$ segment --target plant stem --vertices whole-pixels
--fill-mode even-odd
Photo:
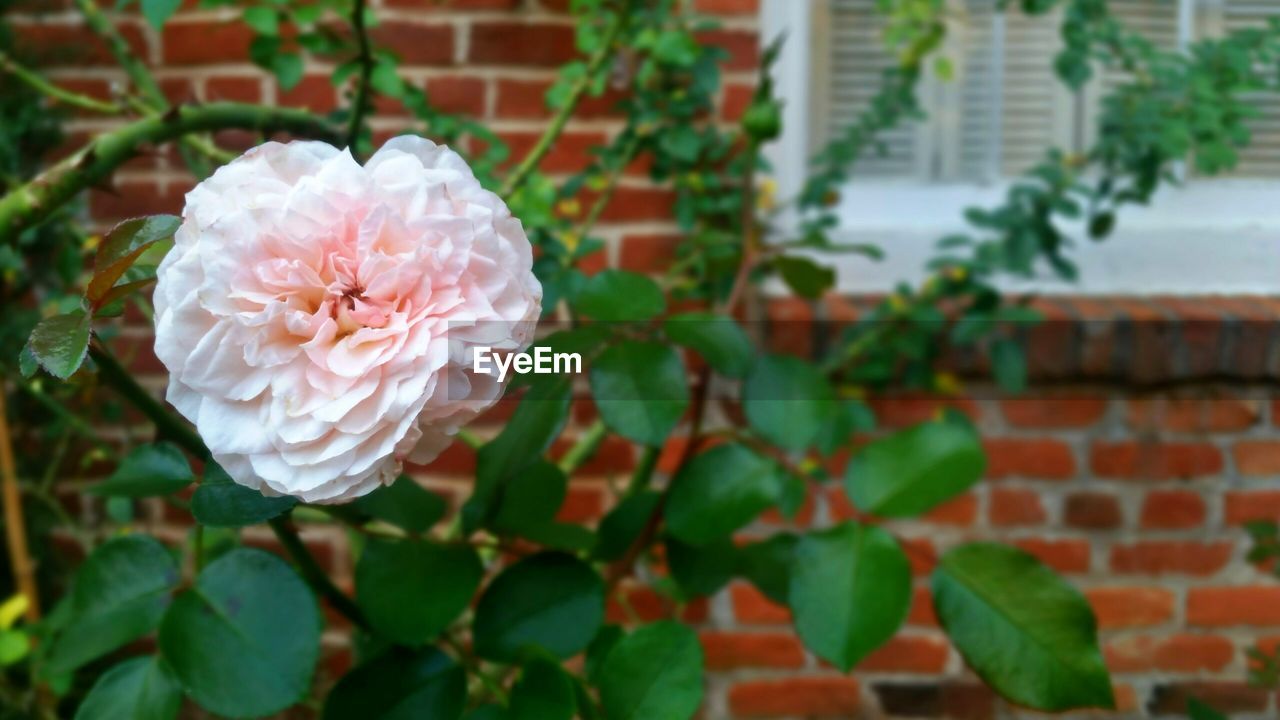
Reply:
[[[267,107],[238,103],[214,103],[195,107],[177,107],[161,116],[146,118],[98,136],[83,148],[0,199],[0,242],[11,241],[23,230],[38,223],[81,191],[105,181],[115,169],[147,147],[177,138],[189,133],[236,128],[272,133],[282,131],[337,143],[337,137],[332,127],[305,111]]]
[[[120,114],[124,109],[117,104],[103,101],[64,89],[46,80],[38,74],[20,65],[7,54],[0,50],[0,69],[7,72],[39,93],[59,103],[95,112],[107,114]]]
[[[101,379],[111,386],[155,424],[160,434],[167,437],[192,454],[206,461],[211,460],[211,454],[197,433],[184,422],[171,413],[131,376],[108,351],[95,343],[90,347],[90,354],[98,366]],[[326,598],[334,609],[345,616],[354,624],[367,629],[367,624],[361,612],[354,602],[332,583],[300,538],[289,517],[285,515],[270,519],[269,524],[281,544],[296,564],[303,577],[315,592]]]
[[[615,42],[628,21],[632,3],[629,2],[618,11],[606,32],[601,44],[588,61],[585,72],[572,85],[564,102],[538,141],[503,183],[499,195],[508,198],[520,188],[536,168],[558,138],[584,95],[592,83],[594,77],[613,56]]]
[[[144,63],[131,50],[128,43],[118,31],[114,25],[93,0],[74,0],[78,10],[91,30],[105,41],[110,51],[135,86],[147,100],[161,108],[168,103],[166,97]]]
[[[0,472],[3,489],[3,506],[9,555],[16,587],[27,599],[26,619],[32,623],[40,619],[39,597],[34,567],[27,543],[26,528],[7,417],[7,410],[5,402],[7,391],[5,384],[0,383]]]
[[[350,111],[350,117],[346,137],[347,148],[355,148],[360,135],[362,125],[369,101],[370,79],[374,66],[365,20],[365,0],[354,0],[351,22],[358,49],[357,58],[360,68],[356,80],[355,93]]]
[[[607,433],[607,429],[603,420],[598,419],[588,427],[574,444],[564,455],[557,464],[566,475],[570,475],[594,455]]]
[[[335,586],[302,541],[288,514],[270,519],[268,523],[278,540],[296,564],[301,575],[312,589],[326,599],[333,608],[361,629],[368,630],[369,626],[362,612],[352,599]]]

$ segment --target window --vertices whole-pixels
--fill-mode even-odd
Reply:
[[[996,204],[1012,180],[1040,160],[1049,147],[1080,151],[1094,143],[1101,97],[1124,78],[1116,71],[1103,72],[1078,93],[1068,90],[1055,76],[1052,63],[1060,48],[1060,10],[1031,18],[1011,3],[1008,13],[997,12],[997,0],[951,0],[944,54],[952,63],[952,77],[944,80],[928,69],[917,91],[928,118],[896,128],[882,135],[884,154],[873,152],[861,159],[838,207],[846,240],[881,244],[889,254],[884,264],[836,257],[842,291],[881,292],[901,281],[917,281],[938,237],[964,229],[963,209]],[[1209,181],[1191,175],[1184,187],[1164,189],[1152,207],[1127,210],[1110,242],[1079,245],[1080,285],[1069,285],[1050,280],[1015,285],[1018,289],[1072,293],[1280,293],[1280,218],[1271,210],[1280,194],[1280,95],[1253,97],[1263,114],[1252,123],[1252,142],[1232,176]],[[786,32],[787,40],[775,74],[784,104],[784,135],[768,150],[782,197],[800,188],[806,175],[808,159],[861,111],[880,86],[880,73],[892,60],[883,49],[876,0],[765,0],[762,9],[763,42]],[[1110,0],[1111,12],[1159,46],[1174,51],[1200,38],[1260,24],[1280,12],[1280,0]]]
[[[883,151],[864,156],[859,172],[860,177],[955,181],[988,181],[1016,175],[1034,164],[1048,147],[1080,151],[1092,143],[1100,98],[1124,78],[1117,72],[1108,72],[1077,95],[1062,85],[1054,75],[1053,60],[1060,48],[1061,10],[1031,17],[1012,7],[1008,13],[996,12],[996,0],[954,0],[943,54],[952,60],[953,77],[945,81],[927,70],[918,92],[929,119],[909,127],[897,128],[885,134]],[[816,100],[815,111],[819,119],[814,148],[854,121],[879,86],[880,72],[893,61],[884,51],[880,35],[884,23],[875,9],[876,0],[828,0],[814,5],[815,47],[819,48],[814,70],[826,89]],[[1110,0],[1113,14],[1163,49],[1175,50],[1196,38],[1265,23],[1265,17],[1280,13],[1280,0]],[[1254,145],[1235,174],[1242,177],[1280,177],[1280,99],[1273,95],[1253,98],[1265,107],[1265,116],[1254,123]]]

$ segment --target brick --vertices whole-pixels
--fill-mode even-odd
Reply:
[[[1243,625],[1280,625],[1280,587],[1272,585],[1259,586],[1195,587],[1188,590],[1186,618],[1189,625],[1212,627]]]
[[[883,711],[891,717],[933,717],[957,720],[989,720],[995,716],[995,695],[989,688],[975,683],[887,683],[875,683],[873,690]]]
[[[1185,634],[1179,634],[1167,637],[1131,636],[1108,642],[1103,650],[1108,670],[1114,673],[1134,673],[1158,671],[1177,672],[1216,672],[1225,669],[1232,661],[1235,655],[1235,648],[1232,642],[1222,637]]]
[[[1260,491],[1254,492],[1232,491],[1226,493],[1224,497],[1224,521],[1230,524],[1241,524],[1252,521],[1265,521],[1280,522],[1280,491]]]
[[[556,521],[580,524],[597,520],[604,515],[604,495],[601,487],[595,487],[579,485],[574,485],[569,488],[564,501],[556,514]]]
[[[324,114],[332,111],[338,107],[337,91],[327,76],[305,76],[296,86],[288,90],[279,89],[279,104],[283,106],[304,108],[313,112]]]
[[[607,142],[606,134],[599,132],[587,132],[576,131],[563,133],[542,159],[539,166],[544,172],[555,173],[564,173],[577,172],[591,163],[593,159],[591,151]],[[511,154],[506,164],[510,166],[519,163],[535,145],[541,136],[541,132],[504,132],[498,134],[509,144]],[[580,214],[586,212],[590,206],[590,201],[580,203]],[[620,201],[616,192],[611,205]]]
[[[974,524],[978,513],[978,504],[976,496],[971,493],[954,498],[927,512],[921,519],[927,522],[940,525],[968,526]]]
[[[1090,548],[1088,542],[1081,540],[1056,540],[1037,538],[1027,538],[1013,541],[1012,544],[1035,556],[1048,566],[1061,573],[1083,573],[1089,571],[1090,561]]]
[[[1120,526],[1123,521],[1123,514],[1118,498],[1108,494],[1092,492],[1082,492],[1066,496],[1064,503],[1064,523],[1071,527],[1087,529],[1112,529]]]
[[[986,477],[995,480],[1015,478],[1050,480],[1067,480],[1076,475],[1076,463],[1071,448],[1064,442],[1054,439],[1030,439],[996,438],[984,440],[983,444],[987,455]]]
[[[729,708],[734,716],[753,717],[802,716],[809,717],[850,717],[858,715],[861,706],[860,687],[856,679],[844,677],[816,676],[739,682],[728,689]]]
[[[1263,476],[1280,475],[1280,441],[1257,440],[1237,443],[1233,449],[1233,454],[1236,465],[1241,474],[1247,476]]]
[[[94,218],[100,220],[120,220],[139,216],[165,213],[179,215],[184,204],[185,193],[191,188],[187,185],[171,182],[163,192],[153,183],[141,181],[121,181],[109,190],[96,189],[90,192],[89,199],[90,210]]]
[[[753,633],[722,631],[705,631],[700,634],[706,666],[709,670],[730,670],[742,668],[799,668],[805,665],[805,653],[799,640],[791,633]]]
[[[480,78],[466,77],[433,77],[426,81],[426,91],[431,105],[444,112],[478,117],[485,114],[486,81]]]
[[[674,210],[675,193],[662,188],[621,187],[616,190],[612,200],[601,214],[601,220],[608,222],[648,221],[653,220],[669,220]]]
[[[546,92],[552,85],[552,80],[538,80],[499,78],[497,82],[495,115],[505,119],[539,119],[548,118],[554,113],[546,104]],[[608,117],[618,117],[623,114],[617,105],[625,96],[621,91],[609,87],[599,96],[586,95],[582,98],[574,112],[574,117],[581,119],[594,119]]]
[[[55,85],[70,92],[86,96],[103,101],[111,101],[111,91],[109,83],[104,80],[89,78],[60,78],[53,81]],[[68,108],[72,112],[79,115],[96,115],[93,111],[77,108]]]
[[[1115,629],[1159,625],[1173,619],[1175,600],[1173,593],[1167,589],[1151,587],[1099,587],[1086,590],[1084,594],[1092,607],[1101,629]]]
[[[930,420],[945,408],[955,409],[976,420],[980,410],[971,400],[910,394],[895,394],[875,397],[869,402],[880,425],[887,428],[903,428]]]
[[[719,47],[728,52],[728,57],[724,64],[727,70],[755,70],[759,64],[759,41],[757,33],[740,30],[722,30],[706,30],[697,34],[697,39],[701,44]]]
[[[739,623],[747,625],[789,624],[791,620],[790,610],[784,606],[774,603],[752,586],[744,583],[735,583],[730,588],[730,595],[734,614]]]
[[[1170,714],[1185,715],[1189,698],[1195,698],[1222,713],[1236,713],[1259,712],[1265,710],[1268,704],[1271,691],[1242,683],[1220,682],[1181,682],[1155,685],[1147,705],[1148,712],[1152,714]]]
[[[996,488],[991,491],[988,500],[988,520],[992,525],[1000,527],[1041,525],[1046,521],[1046,513],[1037,493],[1029,490]]]
[[[115,66],[116,62],[107,45],[101,38],[84,26],[41,23],[24,24],[13,27],[14,54],[25,63],[40,67],[63,66],[77,67],[92,66]],[[147,41],[139,26],[129,23],[117,23],[116,27],[128,44],[133,53],[145,58],[149,54]]]
[[[1141,513],[1141,524],[1142,528],[1163,529],[1181,529],[1197,527],[1205,521],[1207,511],[1205,502],[1198,493],[1186,491],[1153,491],[1146,494]]]
[[[503,20],[475,22],[471,28],[469,59],[470,63],[505,65],[555,67],[574,59],[577,55],[574,29],[566,24],[512,22]]]
[[[1091,450],[1090,465],[1093,473],[1099,477],[1123,479],[1152,479],[1157,480],[1188,479],[1215,475],[1223,471],[1223,455],[1215,446],[1205,443],[1183,443],[1152,441],[1095,443]]]
[[[440,66],[453,64],[455,51],[454,27],[445,24],[433,23],[412,22],[401,20],[386,20],[370,30],[371,40],[381,49],[390,49],[398,55],[404,64]]]
[[[1006,421],[1015,427],[1041,429],[1062,429],[1087,427],[1099,421],[1106,412],[1107,399],[1098,397],[1035,397],[1004,400],[1000,405]]]
[[[720,109],[722,119],[729,122],[739,122],[754,99],[755,90],[754,86],[739,84],[727,84],[724,89]]]
[[[893,672],[931,674],[942,672],[945,668],[949,653],[948,644],[939,638],[904,635],[898,634],[874,651],[858,664],[857,669],[864,672]]]
[[[906,623],[910,625],[929,627],[937,627],[939,623],[934,610],[930,589],[923,587],[918,587],[913,592],[912,603],[907,616]]]
[[[695,0],[694,7],[697,12],[721,15],[747,15],[754,16],[759,12],[760,0]]]
[[[1200,432],[1228,432],[1245,430],[1259,422],[1262,407],[1260,401],[1235,398],[1158,398],[1130,400],[1127,407],[1127,424],[1134,429],[1141,431]]]
[[[611,596],[606,604],[606,618],[608,622],[624,624],[633,622],[633,617],[642,622],[652,622],[662,619],[669,619],[675,607],[673,601],[660,595],[650,587],[641,585],[632,585],[625,588],[626,606],[619,602],[615,596]],[[700,623],[706,621],[708,614],[707,598],[698,598],[687,603],[677,618],[687,623]]]
[[[262,82],[258,78],[244,77],[212,77],[205,81],[204,99],[208,101],[229,101],[255,103],[261,102],[262,96]]]
[[[172,66],[183,66],[249,62],[248,51],[254,34],[248,27],[238,22],[167,22],[162,31],[162,53],[164,64]]]
[[[1123,573],[1156,575],[1161,574],[1184,574],[1198,576],[1212,575],[1225,567],[1230,560],[1234,545],[1229,542],[1204,543],[1193,541],[1171,541],[1147,540],[1111,547],[1110,566],[1113,572]]]
[[[521,0],[442,0],[431,0],[425,3],[421,0],[383,0],[383,7],[404,8],[419,12],[450,12],[462,10],[512,10],[519,7]]]
[[[667,234],[645,234],[623,236],[620,249],[619,266],[623,269],[644,273],[654,273],[661,272],[668,268],[676,256],[676,249],[683,239],[679,236]]]
[[[620,436],[608,436],[579,469],[576,474],[580,476],[601,475],[616,475],[630,472],[635,467],[635,451],[633,445]],[[560,437],[553,445],[549,452],[552,458],[558,460],[575,442],[574,438]]]

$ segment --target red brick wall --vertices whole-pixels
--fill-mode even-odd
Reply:
[[[1280,404],[1262,383],[1280,376],[1280,305],[1254,299],[1195,300],[1168,298],[1047,302],[1051,319],[1031,345],[1047,393],[1014,400],[989,393],[952,401],[978,420],[990,447],[989,481],[920,522],[903,524],[922,583],[905,632],[846,677],[806,654],[786,624],[788,615],[742,583],[682,611],[702,628],[711,674],[707,716],[851,716],[863,710],[901,717],[990,717],[1005,710],[965,669],[932,620],[923,576],[936,554],[967,538],[998,538],[1023,546],[1080,584],[1098,611],[1125,718],[1180,711],[1191,693],[1231,712],[1275,713],[1273,694],[1245,686],[1247,649],[1280,638],[1280,582],[1248,565],[1241,523],[1252,518],[1280,518]],[[531,144],[546,122],[542,94],[573,47],[565,0],[456,0],[446,9],[425,0],[382,0],[377,41],[402,53],[407,78],[426,87],[439,105],[485,119],[520,151]],[[311,67],[301,86],[285,94],[246,60],[247,33],[217,13],[187,10],[158,34],[131,14],[119,18],[129,40],[151,62],[172,98],[233,99],[333,109],[341,100],[321,66]],[[610,243],[604,262],[645,270],[661,268],[677,239],[667,196],[637,175],[626,178],[601,231]],[[103,95],[124,77],[80,27],[73,12],[56,8],[13,18],[51,76],[75,90]],[[159,151],[119,172],[115,191],[93,192],[88,212],[100,223],[143,212],[176,211],[191,181],[173,156]],[[724,92],[727,118],[740,110],[749,94],[756,42],[758,0],[697,0],[699,8],[722,15],[726,28],[708,37],[732,50]],[[635,460],[629,445],[609,442],[577,478],[562,515],[577,520],[597,518],[610,504],[607,481],[626,472]],[[604,102],[588,102],[543,166],[554,174],[571,170],[619,124]],[[773,335],[798,350],[823,341],[808,319],[848,317],[848,304],[781,303],[770,308]],[[456,500],[466,493],[474,456],[458,445],[416,476]],[[163,383],[144,322],[134,319],[117,342],[157,390]],[[310,527],[305,533],[343,584],[351,583],[351,560],[336,528]],[[878,400],[881,419],[891,427],[929,416],[933,403],[916,397]],[[829,494],[810,498],[799,519],[823,524],[849,515],[851,507],[835,487]],[[161,537],[182,538],[181,514],[157,504],[147,520]],[[637,589],[631,603],[644,616],[666,612],[658,597]],[[381,133],[397,132],[408,123],[393,105],[373,122]],[[111,123],[81,115],[69,124],[79,139]],[[336,665],[346,656],[335,633],[326,638]],[[586,406],[577,414],[577,428],[591,419]],[[270,545],[269,535],[249,533],[252,541]]]

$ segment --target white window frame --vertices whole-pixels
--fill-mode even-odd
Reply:
[[[1048,278],[1031,282],[1008,282],[1005,287],[1048,294],[1139,295],[1280,294],[1280,179],[1193,179],[1179,187],[1162,189],[1149,208],[1123,208],[1116,233],[1104,243],[1089,243],[1082,228],[1067,228],[1078,245],[1070,257],[1080,266],[1080,282],[1072,284]],[[842,192],[836,210],[841,222],[839,240],[877,243],[886,249],[887,259],[878,263],[840,254],[827,259],[838,267],[838,291],[879,293],[892,290],[899,282],[917,282],[925,276],[924,263],[936,254],[935,241],[944,235],[968,229],[963,220],[963,210],[970,206],[989,207],[999,202],[1011,183],[1007,178],[988,182],[944,182],[905,180],[853,180]],[[787,39],[774,71],[779,96],[784,103],[782,136],[764,150],[773,168],[779,198],[793,197],[802,188],[821,128],[821,102],[827,84],[821,76],[824,54],[822,15],[824,0],[764,0],[761,12],[761,42],[765,45],[784,32]],[[1197,0],[1178,0],[1177,10],[1187,28]],[[777,225],[783,236],[795,226],[796,218],[783,215]],[[1185,30],[1178,35],[1182,47],[1192,39]]]

